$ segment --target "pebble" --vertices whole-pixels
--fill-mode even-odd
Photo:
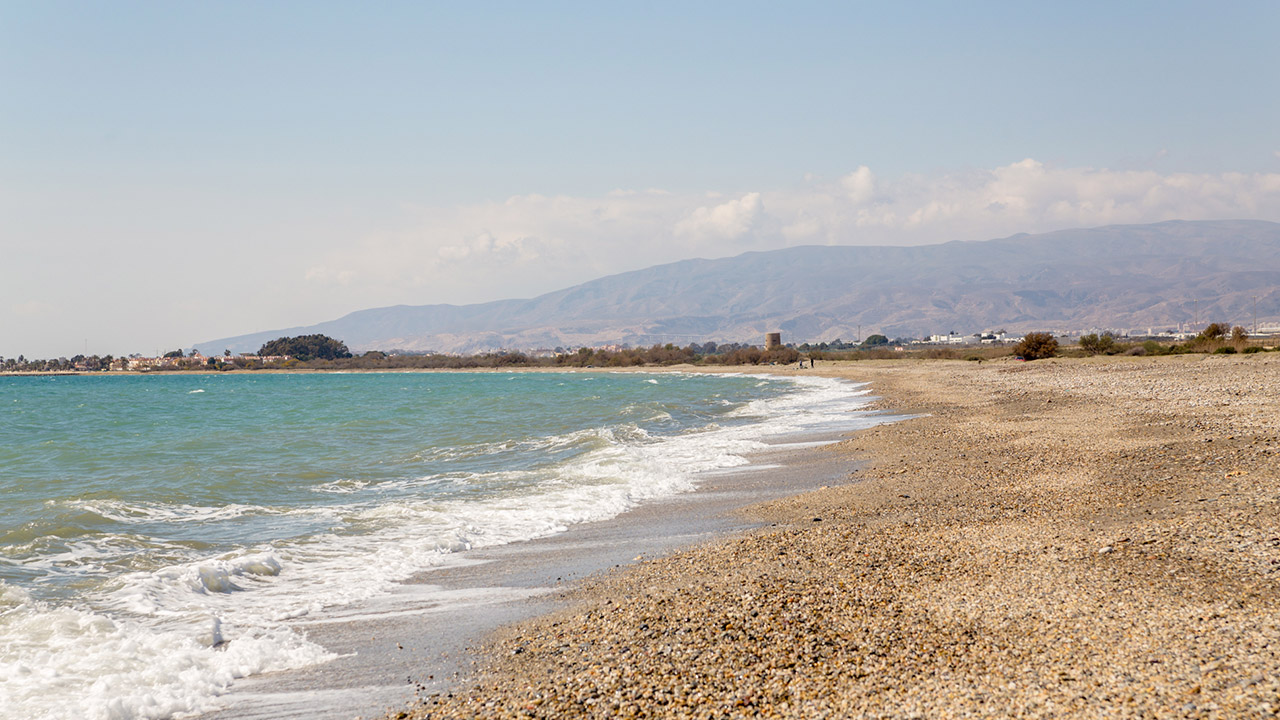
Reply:
[[[575,585],[563,610],[513,626],[494,637],[475,680],[447,696],[428,697],[408,712],[413,718],[914,718],[1269,718],[1280,706],[1280,364],[1262,354],[981,363],[888,361],[830,364],[819,372],[871,382],[885,409],[911,412],[913,419],[853,435],[838,448],[859,464],[847,483],[753,509],[762,529],[628,566]],[[1214,457],[1202,457],[1211,437]]]

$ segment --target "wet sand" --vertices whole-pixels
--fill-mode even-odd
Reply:
[[[847,480],[854,461],[842,453],[823,452],[813,445],[838,442],[841,433],[807,434],[775,438],[772,449],[753,455],[751,465],[701,476],[698,490],[643,505],[610,520],[573,526],[565,532],[536,540],[465,552],[462,563],[421,573],[390,596],[365,603],[347,613],[326,613],[323,620],[292,622],[312,640],[343,656],[321,665],[238,680],[219,702],[223,710],[201,715],[200,720],[280,720],[294,718],[346,720],[398,713],[419,704],[421,698],[453,689],[471,678],[477,657],[471,649],[500,627],[564,607],[565,593],[580,580],[612,571],[640,560],[761,526],[768,522],[740,514],[741,508],[766,500],[790,496]]]
[[[748,518],[758,527],[670,552],[571,585],[565,606],[505,628],[492,637],[476,680],[415,707],[411,717],[876,717],[1275,717],[1280,702],[1280,356],[1261,354],[1016,362],[908,361],[820,364],[817,372],[871,382],[884,407],[927,415],[865,431],[822,453],[866,463],[828,488],[756,505]]]

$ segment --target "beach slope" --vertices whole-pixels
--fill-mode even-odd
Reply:
[[[1280,358],[1265,354],[1015,362],[906,361],[820,365],[817,371],[872,383],[885,408],[922,416],[867,431],[826,450],[866,461],[844,484],[750,509],[766,527],[624,568],[582,584],[564,610],[508,628],[494,639],[476,682],[447,695],[427,698],[411,717],[1275,717],[1280,701]]]

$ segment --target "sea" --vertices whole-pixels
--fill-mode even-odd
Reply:
[[[466,561],[468,551],[544,537],[698,487],[705,479],[751,462],[751,455],[791,436],[858,430],[878,423],[864,386],[832,378],[696,373],[604,373],[566,372],[84,375],[0,378],[0,719],[124,720],[187,717],[211,710],[236,679],[328,662],[335,653],[308,639],[298,624],[371,603],[414,575]]]

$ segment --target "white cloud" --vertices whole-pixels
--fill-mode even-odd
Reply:
[[[699,207],[675,225],[674,230],[676,235],[698,241],[713,239],[734,240],[746,235],[762,213],[761,196],[760,192],[751,192],[744,195],[738,199],[709,207]]]
[[[503,237],[497,237],[490,232],[484,231],[458,244],[441,246],[436,253],[444,260],[479,260],[483,262],[524,263],[535,260],[539,257],[538,242],[536,238],[519,235],[507,235]]]
[[[624,269],[633,269],[669,259],[688,243],[678,243],[672,228],[693,207],[690,200],[657,191],[613,192],[601,197],[522,195],[505,200],[450,207],[424,207],[415,209],[416,223],[397,232],[370,234],[319,259],[313,273],[321,277],[341,269],[376,302],[469,302],[533,294]]]
[[[657,190],[617,191],[594,197],[527,195],[466,206],[418,208],[416,225],[394,233],[371,234],[311,264],[307,279],[339,284],[352,293],[351,307],[367,307],[382,303],[473,302],[506,297],[527,297],[604,275],[692,257],[722,257],[753,249],[769,249],[799,244],[914,244],[987,239],[1019,233],[1173,219],[1249,218],[1280,220],[1280,173],[1231,173],[1209,174],[1052,167],[1030,158],[992,169],[926,176],[878,177],[866,166],[830,181],[811,176],[798,188],[680,194]]]
[[[846,191],[851,202],[858,204],[866,203],[871,197],[875,189],[875,179],[873,174],[867,166],[860,166],[857,170],[841,179],[841,184]]]
[[[341,222],[278,227],[256,216],[225,236],[246,238],[196,263],[190,253],[219,239],[218,233],[182,246],[157,241],[147,273],[99,272],[116,254],[115,241],[63,258],[58,243],[15,243],[0,263],[0,285],[33,287],[0,307],[6,354],[54,356],[82,351],[87,339],[90,352],[146,352],[225,334],[320,322],[354,310],[398,304],[469,303],[540,294],[610,274],[693,257],[713,258],[803,244],[916,244],[985,239],[1068,228],[1177,219],[1252,218],[1280,221],[1280,173],[1196,173],[1053,166],[1030,158],[992,168],[944,173],[883,176],[862,165],[827,177],[808,175],[798,184],[673,192],[657,189],[623,190],[583,196],[529,194],[463,205],[399,208],[403,213],[343,217]],[[41,289],[58,282],[69,283],[50,293]],[[207,292],[216,292],[219,302],[210,305]],[[143,318],[126,327],[125,317]],[[121,315],[119,306],[138,310]]]
[[[785,239],[797,242],[805,232],[810,242],[909,244],[939,242],[954,239],[981,240],[1012,234],[1121,223],[1144,223],[1170,219],[1253,218],[1280,220],[1280,174],[1244,173],[1203,174],[1075,168],[1052,168],[1031,158],[985,171],[935,176],[906,176],[890,181],[874,179],[874,192],[851,192],[871,185],[872,175],[862,169],[825,188],[817,181],[798,191],[763,194],[770,212],[780,216]]]

